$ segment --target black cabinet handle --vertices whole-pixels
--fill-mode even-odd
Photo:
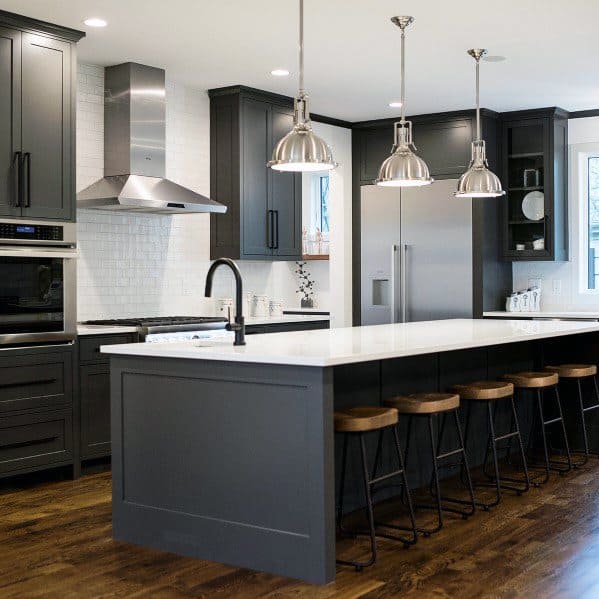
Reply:
[[[18,151],[14,153],[13,162],[13,192],[15,200],[14,205],[16,207],[21,207],[22,183],[22,151]]]
[[[1,445],[0,449],[4,450],[15,449],[29,446],[42,444],[54,441],[60,437],[57,435],[31,440],[25,441],[6,444]]]
[[[18,387],[38,385],[55,383],[58,380],[55,378],[47,378],[49,379],[34,380],[0,384],[0,388],[4,389]]]
[[[267,246],[269,250],[274,248],[274,210],[267,210],[267,221],[268,219],[267,228]]]
[[[279,247],[279,211],[275,209],[274,213],[275,221],[274,228],[275,236],[275,240],[273,245],[273,249],[278,249]]]
[[[24,163],[27,167],[25,179],[26,179],[26,201],[24,207],[31,207],[31,153],[27,151],[24,155]]]

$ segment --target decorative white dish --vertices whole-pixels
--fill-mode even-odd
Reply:
[[[522,202],[522,212],[527,219],[534,221],[538,221],[544,219],[544,196],[543,192],[537,191],[532,191],[525,195]]]

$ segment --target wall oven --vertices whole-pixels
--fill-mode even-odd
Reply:
[[[72,343],[76,338],[76,223],[61,223],[26,220],[0,221],[0,347],[53,343]]]

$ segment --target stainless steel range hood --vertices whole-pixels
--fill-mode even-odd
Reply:
[[[188,189],[165,178],[165,74],[163,70],[135,63],[127,63],[106,68],[105,72],[104,137],[104,177],[77,194],[77,207],[81,208],[165,214],[182,213],[226,212],[226,206]]]

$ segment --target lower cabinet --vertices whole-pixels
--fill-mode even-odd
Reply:
[[[61,410],[53,410],[30,414],[20,414],[0,418],[0,476],[11,475],[64,465],[73,464],[73,425],[72,406]]]
[[[74,465],[76,452],[74,429],[73,378],[75,353],[73,345],[4,350],[0,358],[0,478],[59,466]]]
[[[80,457],[82,461],[110,456],[111,452],[110,397],[110,370],[109,359],[104,355],[100,353],[100,346],[136,342],[137,338],[136,334],[124,333],[120,334],[83,336],[79,338],[79,406],[80,424],[79,429]]]
[[[80,380],[80,421],[81,425],[80,432],[81,447],[80,451],[82,460],[110,455],[111,451],[110,426],[110,374],[109,363],[103,364],[81,365],[79,370]]]

